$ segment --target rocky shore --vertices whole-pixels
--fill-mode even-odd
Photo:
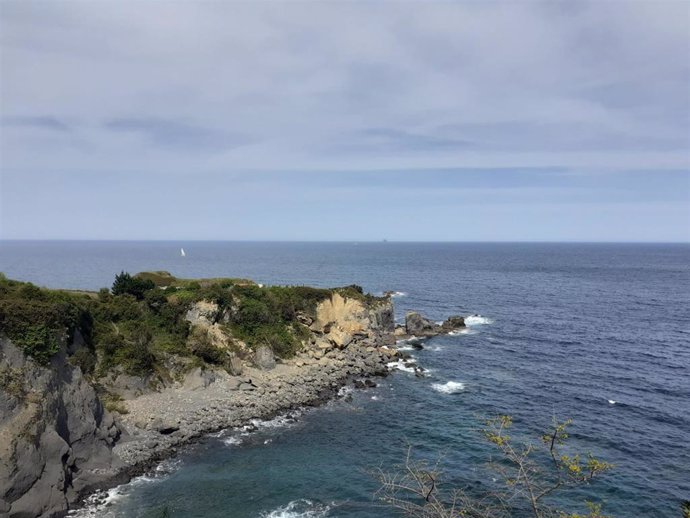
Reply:
[[[359,291],[348,289],[317,294],[320,298],[311,311],[289,311],[291,325],[300,338],[300,348],[288,357],[280,358],[268,342],[250,347],[232,332],[244,322],[237,315],[256,316],[246,310],[255,305],[232,298],[224,305],[202,298],[190,304],[182,318],[189,331],[188,347],[198,347],[201,355],[215,354],[213,364],[190,356],[164,354],[158,357],[156,370],[138,376],[119,368],[108,368],[106,375],[85,374],[83,359],[91,346],[77,327],[47,363],[36,360],[3,335],[0,340],[0,516],[12,518],[54,518],[63,517],[91,494],[120,484],[153,468],[159,462],[178,453],[179,448],[210,433],[246,425],[255,419],[268,419],[285,412],[325,402],[350,382],[360,389],[377,385],[373,377],[387,375],[392,367],[406,361],[405,354],[395,350],[396,339],[433,336],[465,327],[462,317],[452,317],[439,325],[415,313],[408,313],[404,326],[395,327],[391,297],[369,297]],[[264,296],[253,287],[252,296]]]
[[[329,399],[351,380],[366,377],[388,375],[387,364],[395,359],[397,352],[393,349],[351,344],[344,350],[332,350],[317,359],[305,354],[278,364],[269,371],[249,367],[242,376],[229,376],[222,372],[207,373],[196,371],[187,376],[181,386],[141,396],[124,402],[128,411],[120,419],[128,433],[113,450],[126,465],[127,473],[131,475],[143,472],[156,462],[176,452],[176,448],[206,434],[229,428],[241,426],[254,419],[265,419],[290,410],[317,405]]]

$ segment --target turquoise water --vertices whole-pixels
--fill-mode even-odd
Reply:
[[[187,449],[152,475],[118,489],[108,509],[98,510],[96,516],[159,517],[165,507],[172,517],[332,516],[337,517],[394,516],[371,499],[377,485],[365,471],[381,464],[386,467],[402,460],[408,441],[420,456],[444,454],[447,483],[478,489],[491,483],[485,464],[491,451],[477,433],[478,417],[506,413],[514,415],[516,428],[535,435],[555,416],[573,418],[572,444],[616,464],[613,472],[580,492],[563,495],[560,503],[571,506],[585,498],[603,503],[605,511],[617,517],[678,517],[680,500],[690,498],[690,328],[690,246],[681,245],[532,244],[174,243],[0,243],[0,270],[11,276],[54,287],[95,288],[108,285],[119,270],[165,269],[181,276],[246,276],[265,283],[330,286],[357,283],[373,293],[394,289],[397,317],[409,309],[418,309],[437,321],[452,313],[484,315],[465,335],[436,337],[413,355],[431,374],[422,379],[397,371],[374,389],[354,392],[321,408],[304,411],[297,419],[264,424],[252,435],[233,429]],[[178,257],[182,245],[188,257]]]

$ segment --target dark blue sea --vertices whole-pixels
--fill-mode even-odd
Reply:
[[[450,314],[477,315],[466,334],[436,337],[412,353],[431,375],[423,379],[398,370],[372,390],[358,391],[319,408],[304,411],[295,424],[278,420],[261,424],[258,432],[247,434],[231,430],[186,449],[154,473],[111,492],[109,507],[92,512],[92,516],[159,518],[166,507],[170,517],[395,517],[371,498],[378,485],[366,472],[378,466],[387,467],[402,461],[408,442],[418,455],[430,458],[443,454],[446,484],[477,489],[490,484],[487,464],[494,450],[485,444],[478,430],[482,416],[512,414],[516,437],[536,437],[555,418],[573,418],[571,445],[581,451],[590,452],[616,465],[612,472],[582,490],[563,494],[557,503],[579,512],[583,499],[598,502],[614,517],[680,517],[680,500],[690,498],[690,245],[616,244],[217,243],[213,242],[0,242],[0,270],[8,276],[51,287],[94,289],[109,285],[119,271],[166,270],[183,277],[245,276],[262,283],[325,286],[359,284],[372,293],[394,290],[397,317],[414,308],[439,321]]]

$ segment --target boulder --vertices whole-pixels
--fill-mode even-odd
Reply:
[[[215,322],[217,315],[218,317],[219,307],[215,302],[202,300],[195,303],[192,306],[187,312],[184,318],[193,325],[210,325]]]
[[[238,376],[243,373],[244,367],[242,360],[236,356],[232,356],[227,363],[227,368],[230,374],[234,376]]]
[[[316,340],[316,346],[318,351],[327,351],[331,349],[332,349],[333,345],[331,342],[323,338],[320,338]]]
[[[334,326],[331,329],[327,337],[336,347],[340,348],[344,348],[351,343],[353,339],[352,335],[348,333],[342,329]]]
[[[463,316],[454,315],[449,317],[443,322],[442,327],[444,331],[450,331],[465,328],[465,320]]]
[[[438,334],[439,330],[439,326],[431,320],[425,318],[420,314],[416,312],[410,312],[406,314],[405,325],[406,331],[408,335],[423,336],[428,336]]]
[[[265,345],[260,345],[256,350],[254,356],[254,362],[257,367],[263,370],[269,370],[274,368],[276,364],[274,355],[273,351],[270,347]]]
[[[212,383],[216,381],[216,377],[215,373],[209,370],[197,367],[186,374],[182,385],[187,389],[194,390],[206,388]]]

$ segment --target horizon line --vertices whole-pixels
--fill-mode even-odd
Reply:
[[[330,244],[357,244],[361,243],[372,244],[499,244],[690,244],[690,240],[684,241],[625,241],[603,240],[565,240],[561,241],[555,240],[398,240],[382,239],[378,240],[366,239],[318,240],[303,239],[299,240],[253,239],[189,239],[181,238],[159,239],[117,239],[67,238],[12,238],[8,239],[0,238],[0,243],[25,242],[68,242],[81,243],[85,242],[102,243],[195,243],[262,243],[287,244],[291,243]]]

